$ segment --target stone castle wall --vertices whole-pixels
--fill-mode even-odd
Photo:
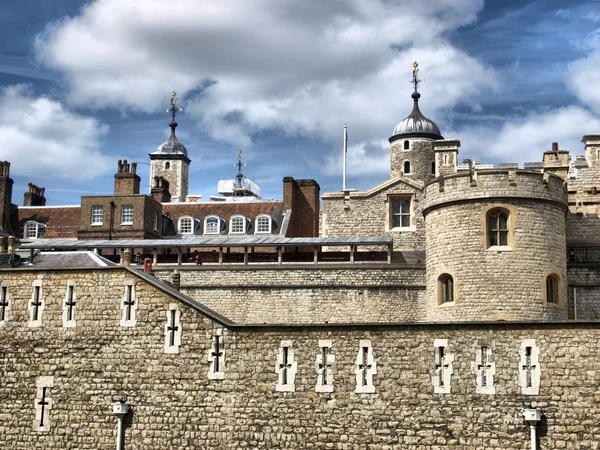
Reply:
[[[507,171],[493,170],[478,174],[472,185],[468,174],[436,180],[426,187],[425,213],[427,240],[427,297],[432,305],[441,303],[438,280],[444,273],[452,276],[454,283],[454,302],[432,307],[429,320],[562,320],[567,318],[566,295],[567,290],[565,221],[566,201],[562,180],[555,176],[550,176],[545,184],[541,174],[518,171],[512,175]],[[500,207],[509,214],[508,246],[489,246],[487,233],[487,212]],[[546,276],[556,274],[559,278],[559,304],[548,304],[544,301]]]
[[[298,268],[272,267],[255,267],[251,269],[205,267],[200,270],[180,270],[181,291],[227,317],[239,323],[269,324],[280,323],[300,324],[319,323],[379,323],[425,321],[427,308],[424,296],[424,267],[404,268],[354,268],[310,267]],[[172,270],[158,270],[154,272],[159,279],[170,281]]]
[[[432,164],[435,159],[431,140],[409,138],[409,139],[393,141],[390,151],[390,168],[391,178],[395,178],[404,175],[412,179],[417,180],[425,181],[434,177],[434,173],[432,170]],[[404,162],[409,160],[411,169],[409,174],[404,173]],[[405,151],[404,146],[405,141],[409,141],[409,149]]]
[[[2,282],[9,282],[11,308],[8,322],[0,330],[0,363],[3,371],[0,386],[0,430],[6,450],[40,448],[114,449],[117,425],[111,404],[121,399],[132,406],[133,414],[125,419],[125,447],[133,449],[287,449],[334,448],[344,450],[365,449],[479,448],[508,450],[527,448],[530,430],[522,418],[523,408],[541,407],[544,419],[539,427],[540,448],[598,448],[600,433],[597,387],[600,382],[600,373],[596,368],[600,353],[600,329],[598,324],[495,324],[390,326],[234,327],[222,330],[225,367],[223,379],[208,379],[211,336],[223,327],[180,302],[182,332],[179,353],[164,353],[165,312],[177,299],[121,268],[106,270],[72,271],[1,271]],[[524,394],[520,372],[523,343],[539,348],[539,394]],[[316,392],[316,362],[319,340],[329,340],[334,358],[332,392]],[[297,369],[291,392],[277,392],[277,357],[282,340],[292,345]],[[356,372],[358,350],[367,341],[371,345],[376,372],[373,376],[374,393],[356,393]],[[491,348],[495,395],[476,393],[476,356],[482,345]],[[52,403],[48,416],[49,431],[33,431],[38,377],[54,377],[47,394]],[[27,305],[33,280],[42,280],[45,305],[42,328],[27,327]],[[124,283],[134,278],[138,303],[136,327],[120,327],[119,322]],[[434,392],[437,366],[434,343],[447,339],[446,361],[453,360],[447,394]],[[63,328],[61,306],[69,279],[76,279],[78,305],[75,328]]]

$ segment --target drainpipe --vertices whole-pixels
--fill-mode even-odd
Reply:
[[[577,320],[577,293],[575,285],[573,288],[573,296],[574,314],[574,320]]]
[[[537,443],[536,430],[537,424],[541,419],[541,411],[538,407],[538,409],[525,409],[523,414],[525,419],[528,423],[530,427],[531,447],[532,450],[537,450]]]
[[[113,414],[117,415],[118,422],[117,439],[117,443],[116,450],[123,450],[124,446],[123,445],[124,441],[123,428],[123,420],[124,416],[128,413],[129,409],[129,405],[128,405],[121,400],[120,402],[113,404]]]
[[[114,224],[114,211],[116,207],[116,206],[113,200],[110,203],[110,211],[109,230],[109,240],[112,240],[112,235]]]

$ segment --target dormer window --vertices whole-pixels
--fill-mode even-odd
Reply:
[[[220,234],[223,228],[224,222],[221,218],[214,216],[210,216],[205,219],[204,226],[204,234]]]
[[[268,215],[262,215],[257,217],[256,222],[256,233],[258,234],[267,233],[271,233],[272,231],[272,218]]]
[[[194,221],[192,217],[183,217],[179,219],[178,226],[179,234],[189,235],[194,234]]]
[[[247,221],[245,217],[241,216],[235,216],[230,219],[230,234],[242,234],[246,233],[247,225]]]
[[[45,230],[45,224],[34,221],[27,221],[24,227],[24,239],[39,239]]]

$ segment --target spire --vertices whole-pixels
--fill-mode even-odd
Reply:
[[[175,91],[173,91],[172,96],[170,100],[170,108],[166,111],[171,113],[172,115],[172,120],[169,124],[171,128],[171,137],[175,137],[175,129],[178,125],[175,119],[176,115],[177,112],[181,112],[184,110],[181,108],[176,107],[176,103],[178,99],[176,96],[177,95]]]

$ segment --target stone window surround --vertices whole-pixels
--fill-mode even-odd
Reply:
[[[434,393],[445,394],[451,394],[451,384],[453,372],[453,366],[455,355],[447,352],[448,346],[448,339],[434,339],[435,359],[435,363],[437,367],[432,371],[432,384],[434,389]],[[440,384],[440,380],[444,382]]]
[[[412,193],[396,193],[392,194],[387,194],[386,201],[387,205],[386,210],[386,232],[412,232],[416,231],[415,218],[415,195]],[[406,227],[392,227],[392,205],[394,200],[410,200],[410,226]]]
[[[10,310],[12,306],[12,303],[10,295],[10,289],[11,281],[4,281],[0,283],[0,302],[7,304],[4,306],[0,305],[0,308],[3,308],[4,316],[0,316],[0,327],[5,326],[9,319]]]
[[[42,326],[42,320],[43,312],[45,305],[44,297],[43,292],[43,284],[41,279],[35,279],[32,284],[32,291],[31,298],[28,305],[28,318],[29,316],[28,325],[29,328],[38,328]],[[39,295],[37,300],[41,303],[38,307],[37,314],[37,319],[33,320],[34,307],[32,303],[35,301],[36,291],[37,291]]]
[[[487,205],[482,208],[482,228],[483,232],[482,241],[485,250],[493,252],[513,251],[517,248],[516,244],[515,231],[517,224],[517,208],[515,205],[507,204],[495,203]],[[507,224],[508,228],[507,241],[509,245],[503,246],[492,246],[490,241],[489,222],[490,213],[495,212],[505,212],[508,216]]]
[[[241,215],[235,215],[230,218],[229,230],[229,234],[244,234],[247,232],[248,228],[248,220],[245,216]],[[239,224],[238,223],[240,219],[241,221],[242,230],[240,231],[233,231],[238,229],[239,228]],[[236,221],[235,225],[234,221]]]
[[[134,217],[134,206],[132,205],[122,205],[121,208],[121,217],[120,224],[123,225],[133,225]]]
[[[521,342],[519,354],[519,384],[521,388],[521,394],[526,395],[539,395],[541,372],[539,360],[540,350],[536,343],[535,339],[523,339]],[[524,368],[527,356],[526,351],[527,347],[531,349],[530,362],[534,368],[531,372],[531,386],[527,386],[527,372]]]
[[[269,234],[272,233],[272,224],[273,220],[271,216],[267,214],[262,214],[258,216],[257,216],[255,220],[256,224],[255,230],[255,234],[261,234],[265,233]],[[266,219],[267,230],[262,229],[260,228],[264,228],[265,223],[261,224],[261,219]],[[262,222],[265,222],[265,220],[262,220]]]
[[[453,271],[443,269],[440,273],[436,279],[435,288],[435,296],[436,306],[439,308],[446,308],[455,306],[459,297],[456,280],[456,277]],[[443,291],[442,278],[446,276],[451,277],[453,282],[453,302],[442,302]]]
[[[181,343],[182,326],[181,323],[181,312],[177,303],[170,303],[166,312],[166,321],[164,329],[164,354],[178,354]],[[173,325],[178,328],[174,332],[169,329]],[[174,318],[174,323],[171,323],[173,316],[172,311],[175,311]],[[173,333],[173,345],[171,345],[171,333]]]
[[[370,340],[359,340],[359,348],[355,362],[355,370],[356,382],[355,393],[368,393],[370,394],[375,393],[374,376],[378,374],[377,365],[372,345]],[[369,367],[364,373],[364,368],[360,367],[364,365],[363,357],[365,347],[367,350],[367,359],[366,363]]]
[[[496,370],[493,352],[493,342],[486,340],[479,340],[476,345],[475,350],[475,361],[471,363],[472,372],[476,377],[476,394],[487,394],[491,395],[495,394],[495,387],[494,378]],[[482,369],[483,363],[482,359],[483,353],[483,348],[487,349],[486,355],[488,364],[486,374],[487,383],[485,387],[482,384]]]
[[[178,230],[178,234],[187,235],[193,235],[195,231],[194,229],[195,227],[195,219],[191,216],[183,216],[179,218],[177,230]],[[188,225],[186,224],[189,222],[189,231],[182,231],[183,226],[183,222],[186,222],[185,228],[186,230],[188,229]]]
[[[63,305],[62,320],[64,328],[73,328],[76,326],[75,313],[78,307],[77,300],[77,291],[76,284],[74,280],[67,280],[65,296],[63,301]],[[76,303],[72,308],[72,316],[70,321],[68,318],[68,310],[69,294],[72,287],[73,296],[72,301]]]
[[[224,222],[222,218],[218,216],[213,215],[205,217],[204,222],[204,233],[202,234],[209,235],[218,235],[222,233],[223,227]],[[217,227],[216,231],[209,231],[208,222],[211,219],[216,219],[217,221]]]
[[[103,224],[104,208],[102,205],[94,205],[92,206],[91,207],[91,226],[102,226]]]
[[[565,309],[566,305],[564,294],[564,283],[561,276],[560,278],[558,267],[552,267],[545,271],[542,278],[541,283],[541,294],[542,300],[544,307],[551,308]],[[556,281],[556,296],[557,302],[548,302],[547,296],[547,292],[546,279],[551,276],[554,277]]]
[[[278,376],[278,378],[275,389],[278,392],[295,392],[295,377],[297,373],[297,362],[294,357],[294,351],[291,340],[282,340],[278,352],[277,360],[275,366],[275,371]],[[283,375],[285,372],[287,379],[285,385],[283,382]],[[285,361],[285,350],[287,347],[287,361]],[[288,367],[280,367],[287,363]]]
[[[328,393],[333,392],[333,388],[335,367],[335,355],[331,354],[332,344],[332,340],[319,340],[318,345],[319,351],[316,358],[315,365],[315,370],[317,377],[315,388],[315,392]],[[325,352],[326,356],[325,361],[323,361],[323,348],[329,349]],[[323,372],[325,370],[326,384],[323,384]]]
[[[120,322],[120,327],[135,327],[137,323],[136,314],[138,303],[136,295],[136,283],[135,279],[125,279],[123,285],[123,294],[121,302],[122,316]],[[131,292],[131,299],[134,303],[131,306],[130,313],[130,317],[128,321],[127,317],[127,306],[125,302],[127,301],[128,292]]]
[[[210,347],[208,351],[207,359],[210,364],[209,366],[208,377],[209,380],[221,380],[225,379],[225,375],[226,363],[224,347],[224,332],[223,328],[217,327],[213,331]],[[216,347],[217,341],[218,337],[219,346],[218,351]],[[218,362],[218,372],[215,366]],[[221,353],[217,354],[214,353]]]
[[[36,396],[34,401],[35,417],[33,423],[33,431],[40,432],[50,432],[50,412],[53,406],[51,398],[50,399],[48,389],[54,387],[54,376],[39,376],[36,381]],[[43,426],[39,426],[42,419],[42,407],[44,414],[44,421]],[[43,397],[46,404],[44,405],[39,405]],[[46,390],[45,399],[44,396],[44,390]]]

